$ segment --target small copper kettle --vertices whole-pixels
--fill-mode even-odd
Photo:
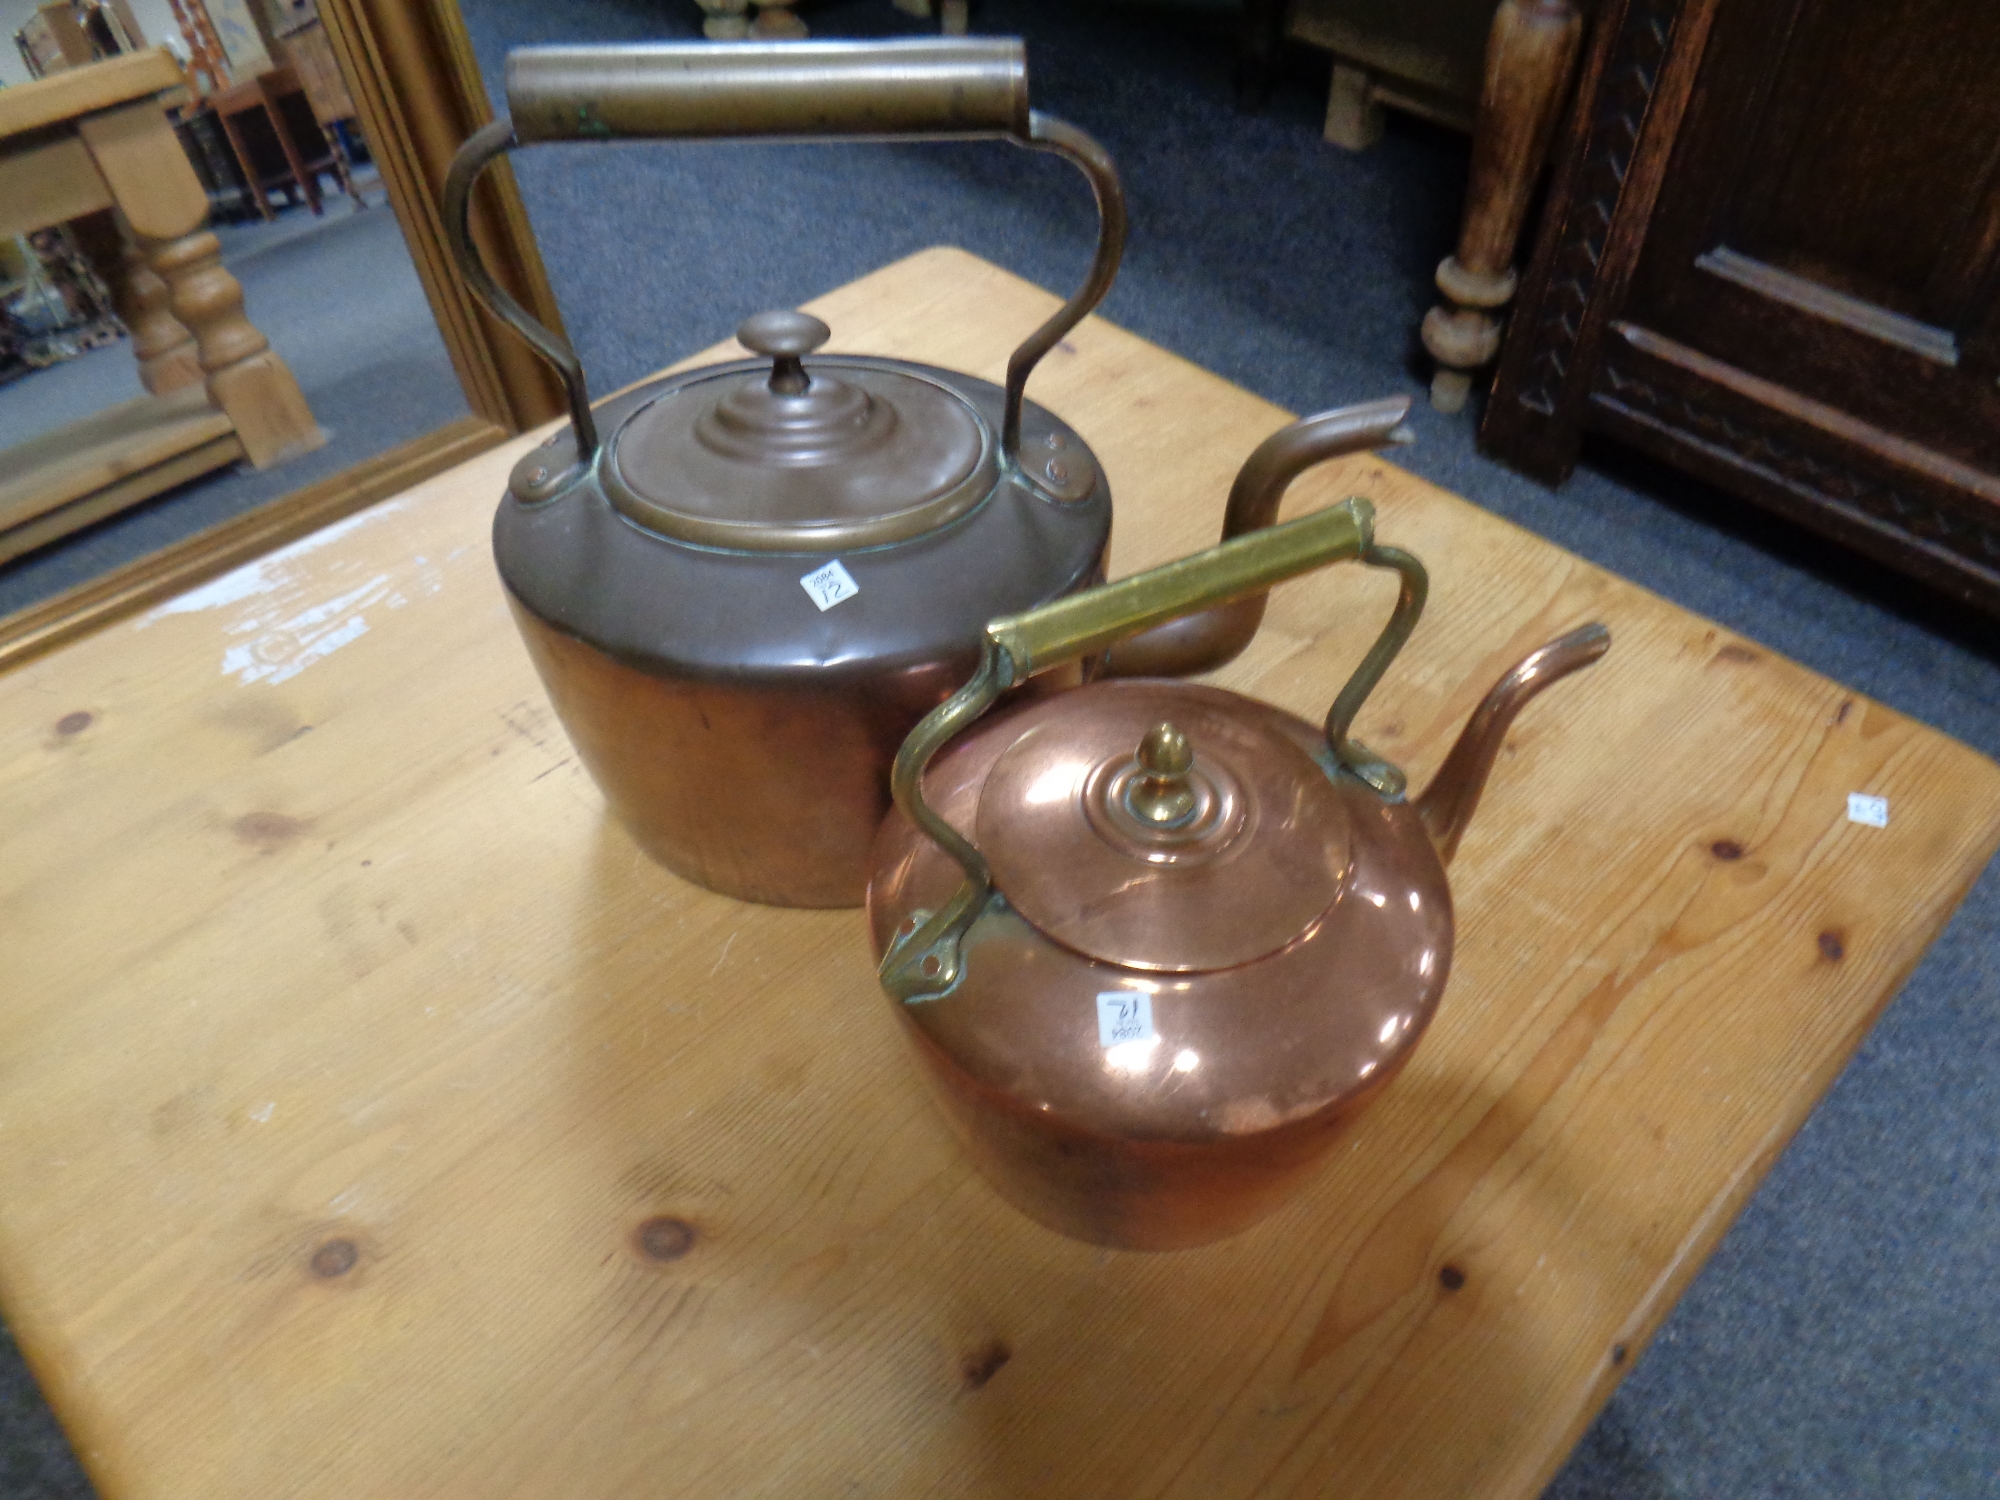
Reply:
[[[1373,541],[1373,506],[1353,499],[1169,565],[990,624],[978,675],[910,734],[894,767],[896,809],[879,835],[868,906],[881,980],[952,1122],[991,1184],[1029,1216],[1068,1236],[1121,1249],[1174,1249],[1211,1241],[1249,1226],[1293,1193],[1343,1128],[1407,1063],[1444,990],[1452,955],[1453,911],[1445,871],[1510,723],[1530,697],[1608,650],[1607,629],[1589,624],[1530,654],[1486,696],[1426,792],[1406,798],[1402,773],[1348,736],[1354,716],[1416,624],[1428,585],[1416,558]],[[1010,686],[1058,661],[1104,649],[1149,626],[1258,595],[1280,580],[1347,557],[1399,572],[1403,587],[1391,621],[1320,727],[1222,689],[1164,680],[1107,681],[1032,702],[973,725]]]
[[[727,895],[788,906],[860,905],[897,745],[975,666],[983,624],[1099,582],[1112,521],[1110,486],[1080,434],[1024,394],[1035,365],[1106,293],[1126,233],[1122,193],[1108,156],[1080,130],[1030,109],[1023,44],[1008,37],[520,49],[507,59],[508,115],[481,130],[458,152],[447,181],[445,219],[456,259],[476,295],[559,369],[568,390],[571,424],[518,462],[496,514],[492,542],[508,602],[558,716],[612,809],[647,853],[681,875]],[[742,323],[737,337],[754,356],[659,377],[592,407],[575,351],[510,300],[483,268],[467,227],[471,191],[481,171],[514,146],[553,139],[991,137],[1059,155],[1085,172],[1101,211],[1097,249],[1083,287],[1012,354],[1004,386],[913,361],[819,352],[829,327],[797,311],[760,313]],[[1128,643],[1136,672],[1199,671],[1225,660],[1255,629],[1254,613],[1175,640]],[[1329,439],[1344,452],[1392,440],[1404,402],[1355,407]],[[1260,524],[1251,505],[1234,508],[1232,526]]]

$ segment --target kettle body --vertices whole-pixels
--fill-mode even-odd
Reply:
[[[965,975],[946,999],[895,1006],[898,1019],[944,1112],[989,1183],[1027,1216],[1072,1237],[1117,1248],[1178,1249],[1231,1235],[1262,1218],[1294,1193],[1349,1122],[1401,1071],[1433,1016],[1451,967],[1452,909],[1444,869],[1408,801],[1384,803],[1354,777],[1329,783],[1347,828],[1342,888],[1354,896],[1323,902],[1298,934],[1266,953],[1216,952],[1221,965],[1192,971],[1109,961],[1050,938],[1012,901],[997,903],[967,933]],[[1279,709],[1210,687],[1139,679],[1104,683],[992,716],[936,756],[926,777],[926,801],[951,825],[971,834],[997,763],[1060,724],[1062,709],[1087,711],[1112,739],[1137,746],[1151,726],[1171,718],[1202,752],[1204,720],[1225,713],[1249,737],[1292,747],[1309,768],[1324,731]],[[868,917],[877,954],[888,951],[910,912],[943,907],[962,876],[957,863],[907,818],[891,815],[878,841]],[[1189,947],[1243,931],[1244,913],[1212,907],[1208,924],[1177,922],[1176,940]],[[1255,869],[1230,873],[1232,882],[1258,879]]]
[[[568,391],[571,422],[516,466],[492,529],[496,560],[512,611],[558,715],[613,810],[647,852],[679,874],[726,895],[789,906],[852,906],[863,900],[869,842],[888,804],[888,771],[899,741],[975,664],[984,619],[1059,597],[1100,578],[1111,522],[1109,486],[1081,436],[1024,395],[1033,366],[1105,295],[1126,233],[1122,193],[1108,156],[1080,130],[1029,109],[1022,44],[1006,38],[932,38],[873,43],[713,43],[518,49],[507,58],[508,113],[466,142],[447,177],[444,214],[455,257],[474,293],[556,367]],[[665,376],[593,407],[575,351],[522,310],[488,275],[468,234],[468,205],[479,172],[511,148],[544,140],[991,137],[1059,155],[1084,171],[1100,208],[1099,243],[1083,288],[1014,351],[1004,386],[908,361],[815,353],[831,330],[802,313],[760,313],[738,329],[753,358]]]
[[[1356,500],[1227,542],[1209,552],[989,624],[979,672],[912,732],[893,771],[896,806],[878,837],[868,916],[884,990],[939,1099],[980,1170],[1004,1197],[1042,1224],[1077,1239],[1124,1249],[1177,1250],[1234,1234],[1267,1215],[1300,1187],[1340,1133],[1405,1067],[1442,999],[1452,963],[1454,912],[1445,870],[1514,714],[1539,691],[1604,654],[1609,632],[1591,623],[1530,654],[1487,693],[1429,788],[1410,797],[1401,772],[1349,735],[1355,715],[1416,625],[1428,586],[1420,562],[1373,539],[1373,506]],[[1217,687],[1147,679],[1096,682],[1038,703],[996,709],[1013,684],[1051,665],[1202,611],[1227,610],[1285,578],[1345,557],[1398,572],[1402,585],[1393,617],[1320,726]]]
[[[614,435],[588,473],[544,499],[533,494],[532,475],[562,465],[568,432],[523,459],[493,521],[493,551],[515,620],[560,721],[614,812],[646,853],[677,873],[724,895],[804,908],[859,905],[866,887],[870,844],[889,805],[888,773],[899,743],[975,667],[983,622],[1099,582],[1112,519],[1109,489],[1081,437],[1033,402],[1021,412],[1025,443],[1087,481],[1057,492],[1014,473],[996,476],[966,512],[910,535],[806,552],[796,540],[773,547],[721,544],[635,521],[614,491],[621,440],[649,408],[675,400],[691,377],[671,376],[620,397],[598,414]],[[804,363],[823,380],[879,369],[958,393],[990,432],[999,430],[1002,390],[953,372],[844,356]],[[738,361],[692,373],[702,381],[762,379],[767,366]]]

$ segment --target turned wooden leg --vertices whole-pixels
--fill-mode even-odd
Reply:
[[[358,211],[369,207],[365,198],[355,187],[352,175],[352,166],[345,145],[331,123],[322,127],[324,132],[336,179],[343,193],[352,200]]]
[[[147,264],[142,253],[122,231],[110,210],[74,220],[71,228],[86,255],[111,290],[115,309],[131,336],[142,388],[154,395],[163,395],[204,381],[196,345],[190,331],[174,318],[168,306],[170,292],[164,281]]]
[[[290,370],[244,314],[242,288],[221,265],[219,241],[204,229],[208,200],[160,106],[148,101],[87,116],[76,129],[152,270],[167,283],[171,312],[194,337],[210,400],[230,418],[251,462],[261,468],[322,446],[325,441]]]
[[[749,15],[749,0],[698,0],[705,14],[703,30],[706,37],[712,40],[738,40],[748,37],[750,28]]]
[[[127,241],[121,248],[121,276],[112,283],[116,305],[132,336],[142,384],[153,395],[162,395],[204,381],[198,348],[192,333],[170,311],[171,289],[148,264],[141,249]]]
[[[324,208],[319,188],[317,172],[307,170],[291,131],[282,117],[276,101],[266,93],[264,108],[266,117],[279,143],[294,182],[299,184],[315,217],[323,216]]]
[[[223,130],[260,215],[266,221],[272,221],[276,216],[234,116],[218,113]]]
[[[258,469],[322,446],[325,441],[288,367],[269,347],[267,338],[244,316],[241,284],[220,264],[220,243],[214,234],[203,230],[177,239],[147,244],[148,262],[170,287],[172,312],[194,336],[210,399],[231,418],[248,457]]]
[[[1345,63],[1336,63],[1333,69],[1323,135],[1329,143],[1354,151],[1364,150],[1379,141],[1384,129],[1383,107],[1375,97],[1372,77],[1364,70]]]
[[[1573,0],[1501,0],[1489,37],[1482,93],[1475,126],[1470,182],[1457,250],[1440,264],[1435,279],[1447,302],[1430,310],[1422,325],[1423,343],[1439,364],[1432,383],[1432,404],[1444,413],[1461,410],[1470,393],[1474,373],[1497,355],[1501,336],[1501,312],[1517,289],[1513,262],[1530,193],[1544,159],[1581,36],[1581,16]]]
[[[751,31],[757,37],[767,39],[802,39],[808,36],[808,29],[792,10],[796,0],[752,0],[758,9]]]

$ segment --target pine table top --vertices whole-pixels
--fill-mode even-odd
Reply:
[[[1486,686],[1525,650],[1589,618],[1611,625],[1611,656],[1523,713],[1452,871],[1459,930],[1451,987],[1415,1059],[1300,1200],[1232,1242],[1168,1256],[1114,1254],[1062,1240],[1004,1207],[960,1157],[877,988],[859,914],[756,909],[691,888],[638,855],[576,763],[508,619],[486,541],[492,509],[526,437],[0,681],[0,1307],[106,1500],[396,1496],[1535,1497],[2000,842],[2000,766],[1367,455],[1296,484],[1288,514],[1359,492],[1379,503],[1378,534],[1429,563],[1431,609],[1357,730],[1423,782]],[[1098,319],[1049,357],[1031,389],[1094,444],[1118,497],[1113,576],[1208,544],[1235,467],[1286,413]],[[1054,298],[960,251],[938,249],[874,273],[813,303],[842,348],[903,355],[992,377]],[[1258,642],[1218,680],[1315,718],[1387,615],[1394,579],[1336,567],[1280,589]],[[1886,828],[1849,820],[1853,792],[1887,798]]]

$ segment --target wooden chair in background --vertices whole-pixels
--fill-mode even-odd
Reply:
[[[303,196],[316,216],[324,211],[318,183],[319,173],[330,173],[357,206],[366,206],[355,190],[346,161],[322,128],[295,70],[280,66],[213,94],[208,103],[219,118],[237,156],[261,214],[267,219],[274,217],[268,195],[275,190]]]

